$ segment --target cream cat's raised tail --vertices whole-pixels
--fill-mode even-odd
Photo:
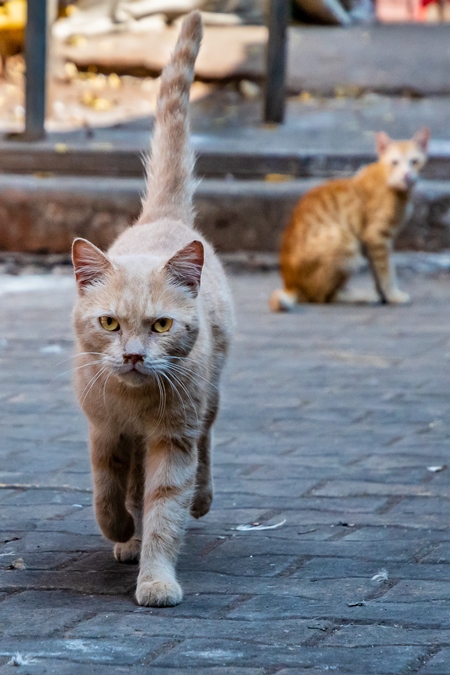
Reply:
[[[232,317],[231,299],[223,269],[211,247],[193,227],[192,188],[193,157],[189,147],[188,106],[195,61],[201,38],[201,16],[195,11],[186,17],[170,63],[163,72],[148,174],[148,189],[138,223],[121,234],[106,254],[84,239],[77,239],[72,247],[78,294],[74,315],[78,351],[77,394],[89,421],[96,518],[105,536],[115,542],[114,555],[121,562],[141,561],[135,598],[142,605],[174,605],[182,600],[182,592],[175,575],[175,566],[187,513],[200,517],[208,512],[213,497],[210,458],[211,428],[217,413],[219,379],[229,345]]]

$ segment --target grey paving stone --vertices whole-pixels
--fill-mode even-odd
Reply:
[[[28,675],[80,675],[80,664],[61,659],[49,660],[41,658],[30,657],[30,661],[29,665],[23,666],[19,670],[12,665],[7,664],[0,667],[0,675],[11,675],[16,672]],[[103,675],[111,673],[113,675],[123,675],[130,672],[130,666],[98,665],[83,664],[83,675]],[[144,668],[133,667],[133,671],[140,672],[145,672]]]
[[[374,546],[372,542],[361,542],[347,541],[347,537],[343,537],[335,541],[305,541],[302,545],[301,554],[306,556],[317,557],[353,558],[355,560],[374,561],[375,565],[381,560],[387,563],[391,561],[406,562],[410,560],[419,552],[424,548],[424,542],[419,540],[410,539],[399,542],[395,541],[391,541],[383,542],[383,547]]]
[[[450,539],[450,528],[435,529],[421,528],[404,528],[393,526],[383,526],[377,527],[358,528],[350,531],[345,538],[348,541],[386,541],[411,539],[417,541],[437,543],[437,547],[440,542]]]
[[[349,577],[370,579],[381,569],[385,569],[391,581],[400,579],[437,581],[446,582],[450,581],[450,565],[428,564],[414,562],[406,563],[392,561],[386,562],[380,552],[378,561],[367,561],[349,558],[327,558],[323,557],[306,560],[300,564],[292,576],[310,579],[344,579]]]
[[[436,563],[450,563],[450,542],[445,542],[438,545],[429,553],[422,558],[423,562]]]
[[[60,659],[69,659],[79,663],[103,663],[115,665],[129,665],[142,663],[143,659],[170,643],[167,638],[130,638],[126,640],[115,636],[104,640],[84,639],[27,639],[9,638],[4,640],[0,646],[0,655],[11,657],[18,653],[27,655],[31,658]]]
[[[326,639],[323,645],[332,645],[344,647],[378,646],[389,645],[424,645],[430,647],[434,645],[450,645],[450,631],[437,629],[419,629],[398,627],[394,625],[378,625],[362,624],[354,625],[350,624],[342,627]]]
[[[244,577],[272,578],[277,576],[295,564],[296,557],[279,555],[274,556],[251,554],[247,555],[238,556],[239,562],[239,576]],[[211,571],[219,573],[230,574],[230,564],[234,564],[235,558],[227,558],[219,553],[213,554],[202,560],[193,560],[186,552],[180,560],[180,569],[186,569],[190,571]]]
[[[62,551],[70,553],[74,552],[105,551],[111,551],[111,544],[99,537],[97,533],[90,535],[80,535],[64,532],[46,532],[33,530],[24,532],[15,530],[1,537],[0,541],[6,539],[3,545],[2,552],[11,549],[28,553],[51,552],[57,552]]]
[[[9,570],[11,562],[18,557],[22,558],[26,566],[26,570],[48,570],[55,569],[62,565],[67,565],[71,561],[66,552],[56,551],[51,552],[45,551],[34,551],[27,554],[21,550],[20,546],[14,547],[6,547],[0,558],[0,569]],[[74,558],[78,555],[74,553]]]
[[[396,495],[403,496],[416,495],[420,497],[442,496],[448,498],[450,494],[448,486],[441,486],[434,484],[422,484],[382,483],[371,481],[363,481],[353,480],[349,481],[339,480],[335,480],[322,487],[312,490],[312,494],[317,495],[331,497],[342,497],[372,495]]]
[[[152,672],[156,675],[199,671],[216,675],[318,674],[334,671],[352,674],[398,675],[405,672],[445,673],[450,643],[450,470],[432,473],[426,467],[447,464],[450,410],[447,366],[450,361],[450,298],[447,278],[403,277],[402,286],[413,294],[414,303],[406,308],[307,306],[288,316],[271,315],[266,308],[267,296],[279,283],[275,274],[257,274],[232,277],[237,303],[238,333],[224,382],[222,411],[217,424],[215,460],[216,499],[209,515],[200,521],[188,519],[186,540],[178,567],[185,594],[184,603],[175,608],[138,608],[133,599],[137,568],[120,565],[113,560],[111,543],[101,537],[92,511],[92,484],[86,440],[86,424],[74,402],[69,373],[53,379],[69,367],[56,365],[71,353],[70,314],[73,290],[55,287],[51,297],[37,292],[1,296],[0,314],[9,342],[0,348],[1,444],[0,502],[3,515],[0,542],[0,629],[7,644],[0,659],[0,673],[19,672],[63,675]],[[12,651],[34,655],[36,662],[25,671],[6,664]],[[274,524],[286,522],[274,530],[239,532],[239,524]],[[381,567],[388,571],[388,583],[378,584],[371,580]],[[42,352],[50,337],[63,351],[50,355]],[[27,570],[7,569],[15,557],[23,557]]]
[[[421,647],[389,647],[341,649],[337,648],[324,649],[313,647],[279,647],[272,645],[261,646],[242,640],[198,640],[187,640],[166,654],[157,658],[154,662],[155,665],[165,665],[174,668],[188,664],[192,667],[200,667],[204,664],[224,665],[238,663],[244,666],[253,664],[268,667],[280,667],[284,666],[317,668],[347,672],[358,672],[382,674],[388,673],[397,674],[403,670],[413,667],[426,651]]]
[[[35,658],[29,667],[22,667],[20,671],[23,675],[39,675],[80,675],[80,671],[84,675],[126,675],[130,672],[145,675],[149,672],[149,667],[137,665],[117,666],[111,664],[105,665],[91,664],[83,663],[82,665],[61,659],[55,660],[39,659]],[[234,668],[233,666],[224,668],[218,667],[199,669],[199,672],[203,672],[207,675],[266,675],[266,668]],[[11,675],[18,670],[12,666],[5,665],[0,667],[0,675]],[[151,675],[167,675],[169,669],[151,667]],[[177,674],[182,675],[192,675],[193,670],[188,668],[177,668]],[[316,670],[313,675],[318,675]]]
[[[105,595],[76,593],[71,591],[61,590],[25,590],[11,595],[7,595],[1,605],[1,611],[13,613],[16,608],[19,613],[25,613],[29,610],[38,610],[52,608],[65,610],[69,609],[81,611],[87,608],[91,616],[101,612],[132,612],[138,609],[131,597],[125,597],[118,595],[109,596]],[[144,609],[138,610],[144,612],[151,611]]]
[[[296,620],[288,621],[248,621],[239,622],[223,618],[209,619],[203,619],[198,616],[194,622],[189,616],[182,618],[174,617],[169,614],[162,616],[159,611],[153,613],[150,621],[147,614],[136,612],[126,614],[119,612],[102,613],[86,621],[81,621],[67,633],[71,637],[108,637],[113,634],[118,634],[122,636],[145,635],[158,636],[175,635],[179,638],[196,638],[200,635],[206,639],[234,639],[244,634],[246,639],[263,644],[267,643],[269,635],[273,644],[285,645],[300,644],[319,637],[333,625],[328,621]]]
[[[113,594],[127,594],[131,592],[134,586],[137,573],[133,568],[129,567],[125,569],[121,568],[114,571],[102,569],[90,572],[73,572],[69,570],[48,571],[23,570],[6,570],[0,571],[0,588],[14,591],[28,589],[63,589],[88,593]]]
[[[419,671],[421,675],[445,675],[449,672],[450,654],[450,648],[444,648],[435,655]]]
[[[360,621],[383,622],[388,621],[421,627],[433,627],[450,628],[450,618],[445,600],[435,600],[431,602],[400,602],[392,603],[384,602],[382,598],[367,600],[363,594],[355,594],[351,601],[344,597],[336,596],[325,601],[307,599],[295,596],[260,595],[246,601],[227,614],[227,618],[242,619],[247,621],[254,620],[269,620],[273,615],[283,619],[306,618],[326,620],[333,616],[339,621]]]
[[[36,609],[29,607],[21,611],[16,605],[13,612],[7,612],[2,606],[2,610],[0,617],[0,632],[5,640],[11,638],[27,638],[32,637],[47,638],[60,634],[69,626],[74,625],[90,614],[87,605],[84,610],[76,610],[68,608],[47,608]]]
[[[92,503],[92,492],[72,491],[38,489],[29,489],[27,490],[16,490],[8,491],[9,495],[5,498],[6,506],[16,506],[59,505],[66,505],[77,508],[84,507],[90,507]]]
[[[421,601],[425,603],[434,600],[444,600],[450,598],[450,581],[414,580],[400,580],[395,586],[383,594],[383,602],[389,603],[390,602],[411,602],[415,603]]]

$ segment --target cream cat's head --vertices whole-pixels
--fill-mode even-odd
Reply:
[[[414,134],[411,140],[398,141],[394,141],[384,132],[379,132],[376,136],[376,143],[379,160],[386,168],[388,181],[388,185],[394,189],[400,191],[406,191],[410,189],[417,180],[420,172],[426,163],[430,133],[429,128],[422,128]]]
[[[131,386],[145,385],[158,373],[167,372],[168,368],[188,355],[195,343],[199,332],[199,319],[196,299],[199,291],[203,262],[203,244],[194,240],[165,262],[157,257],[146,255],[119,256],[109,257],[85,239],[76,239],[73,246],[73,259],[78,291],[78,300],[74,315],[76,333],[83,351],[97,354],[99,365],[105,369],[105,373],[113,375]]]

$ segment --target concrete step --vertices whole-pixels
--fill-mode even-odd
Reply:
[[[56,176],[44,177],[32,175],[0,174],[0,251],[67,253],[75,236],[86,237],[102,248],[106,248],[123,228],[129,225],[138,215],[144,186],[144,179],[132,178]],[[273,252],[278,250],[280,236],[299,197],[321,181],[309,178],[276,183],[256,180],[227,180],[205,179],[198,184],[195,197],[198,227],[220,252],[252,251]],[[424,180],[417,185],[413,198],[414,208],[413,215],[397,239],[397,247],[401,250],[437,251],[450,249],[450,181]]]
[[[20,288],[22,284],[5,281],[4,277],[33,276],[51,274],[61,276],[74,275],[70,253],[58,254],[49,254],[8,252],[0,251],[0,295],[7,290],[4,286]],[[402,277],[419,274],[425,276],[430,277],[450,274],[450,252],[438,252],[434,253],[411,251],[397,252],[392,255],[396,269]],[[231,253],[223,253],[219,254],[222,261],[228,271],[234,274],[253,272],[257,273],[279,271],[279,258],[278,251],[271,252],[251,251],[240,251]],[[363,259],[361,267],[354,272],[364,274],[370,273],[368,266]]]
[[[321,26],[295,27],[289,28],[288,47],[287,86],[293,94],[304,90],[317,92],[323,95],[333,95],[337,88],[395,94],[407,92],[419,95],[444,95],[450,93],[450,82],[447,75],[450,63],[449,39],[450,29],[449,25],[409,24],[375,25],[368,26],[338,27]],[[162,32],[123,35],[92,36],[78,45],[58,45],[59,55],[83,68],[95,64],[106,72],[146,72],[153,75],[161,70],[167,61],[178,31],[170,28]],[[234,28],[206,27],[204,40],[196,66],[197,76],[206,80],[240,78],[263,79],[265,75],[265,47],[267,36],[265,27],[239,26]]]
[[[259,127],[247,128],[227,132],[192,135],[192,145],[197,156],[196,171],[199,177],[213,178],[232,177],[239,179],[262,179],[268,174],[278,173],[298,178],[317,178],[350,175],[363,166],[375,160],[375,153],[370,149],[374,144],[372,133],[369,144],[358,137],[358,147],[334,148],[329,143],[326,150],[320,147],[305,148],[294,125],[273,129]],[[25,143],[18,141],[0,141],[0,172],[6,174],[20,174],[43,173],[72,176],[92,176],[126,178],[140,178],[144,175],[143,156],[149,146],[149,131],[111,132],[98,133],[96,140],[88,140],[80,134],[53,134],[45,141]],[[424,178],[444,180],[450,177],[450,141],[445,139],[432,139],[430,147],[430,156],[423,173]],[[339,129],[336,125],[334,136],[339,137]]]

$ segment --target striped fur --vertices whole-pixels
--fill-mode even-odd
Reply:
[[[192,177],[193,161],[188,138],[188,99],[194,64],[201,37],[201,21],[198,11],[186,16],[171,62],[163,73],[151,157],[148,168],[149,186],[139,223],[123,232],[105,254],[84,239],[75,240],[72,253],[79,293],[74,313],[78,352],[76,374],[77,395],[89,421],[96,518],[103,533],[115,543],[114,554],[118,562],[141,562],[135,597],[140,605],[175,605],[182,600],[182,590],[176,578],[175,566],[188,513],[200,518],[209,511],[213,494],[211,470],[211,428],[218,410],[220,374],[226,358],[233,323],[231,298],[223,268],[212,248],[193,227],[192,198]],[[159,319],[171,319],[169,330],[162,334],[152,330]],[[101,316],[115,319],[117,330],[109,332],[100,320]]]
[[[393,239],[403,221],[412,187],[426,161],[429,133],[428,129],[420,129],[410,141],[392,141],[384,132],[377,135],[379,160],[363,169],[352,178],[329,181],[307,193],[298,203],[282,238],[280,264],[284,287],[272,294],[269,305],[273,311],[289,310],[301,302],[329,303],[337,299],[352,301],[351,297],[342,292],[349,277],[363,255],[367,257],[379,298],[383,303],[404,303],[409,301],[409,296],[398,288],[391,256]],[[353,298],[358,301],[373,299],[369,298]]]
[[[156,118],[150,156],[147,165],[147,194],[142,207],[142,212],[139,222],[146,222],[163,218],[169,218],[193,224],[193,180],[194,156],[189,141],[189,95],[194,76],[194,67],[202,36],[201,14],[195,10],[183,23],[177,43],[170,62],[163,71],[159,96],[156,112]]]

